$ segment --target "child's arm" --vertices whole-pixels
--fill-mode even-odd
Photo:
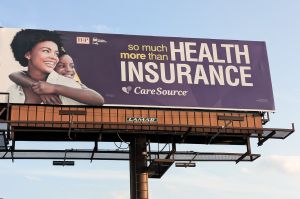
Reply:
[[[11,80],[15,83],[23,87],[30,87],[37,81],[32,80],[27,74],[25,71],[21,71],[19,72],[15,72],[10,74],[9,76],[10,80]]]
[[[11,80],[15,83],[23,87],[31,87],[36,81],[31,79],[27,74],[25,71],[21,71],[23,72],[15,72],[10,74],[9,76],[10,80]],[[47,94],[45,95],[41,94],[40,97],[43,103],[46,104],[63,104],[58,96],[59,95],[51,94]]]
[[[74,88],[66,86],[55,84],[48,83],[46,82],[40,81],[35,83],[34,83],[32,87],[33,91],[38,94],[56,94],[61,95],[67,97],[84,104],[101,106],[104,102],[104,98],[98,93],[95,91],[91,89],[85,88]]]

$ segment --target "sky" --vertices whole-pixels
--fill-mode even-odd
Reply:
[[[295,123],[296,132],[285,140],[277,140],[267,141],[262,147],[257,147],[257,140],[252,141],[252,152],[261,154],[260,158],[253,162],[244,162],[237,164],[233,162],[199,162],[195,168],[177,168],[173,166],[160,180],[154,179],[149,179],[149,198],[166,198],[179,199],[184,198],[229,199],[263,199],[267,198],[278,199],[286,198],[291,199],[298,199],[300,194],[300,136],[298,132],[300,121],[298,114],[300,107],[299,53],[300,49],[300,2],[296,0],[255,0],[249,1],[227,0],[213,0],[209,1],[193,0],[178,1],[170,0],[154,0],[150,1],[142,0],[111,0],[107,1],[97,0],[74,1],[66,0],[39,1],[35,0],[1,0],[0,5],[0,26],[10,28],[28,28],[75,31],[139,35],[146,35],[239,40],[262,41],[266,42],[270,67],[276,111],[270,114],[271,120],[265,127],[284,128],[291,128],[291,123]],[[66,198],[79,199],[83,198],[90,199],[102,198],[123,199],[130,197],[129,186],[129,161],[76,161],[74,167],[53,167],[51,160],[17,160],[13,163],[7,160],[0,160],[0,198],[9,199],[29,198],[34,199]],[[185,145],[178,148],[199,151],[209,151],[246,152],[244,147],[223,147],[200,145]],[[16,147],[23,148],[40,147],[37,143],[20,143]],[[75,147],[68,143],[46,143],[50,147]],[[92,149],[92,143],[81,143],[79,147]]]

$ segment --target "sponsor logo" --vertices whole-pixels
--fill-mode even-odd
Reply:
[[[101,43],[107,43],[107,41],[106,40],[95,37],[93,37],[92,40],[92,44],[97,45],[99,45]]]
[[[90,38],[88,37],[76,37],[76,43],[79,44],[90,44]]]
[[[127,120],[127,122],[157,122],[157,118],[154,118],[150,117],[152,118],[144,117],[128,117]]]

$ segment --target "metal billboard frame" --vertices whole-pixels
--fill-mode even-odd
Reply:
[[[220,162],[229,161],[237,163],[242,162],[251,162],[260,157],[260,154],[253,154],[251,150],[250,138],[256,138],[258,146],[262,145],[267,141],[271,139],[285,139],[295,131],[294,123],[290,129],[272,128],[255,128],[239,127],[229,126],[234,122],[239,122],[243,120],[241,116],[227,115],[216,116],[218,120],[222,120],[224,125],[217,126],[191,125],[162,125],[145,123],[125,123],[103,122],[101,124],[93,122],[72,121],[72,115],[84,115],[86,111],[61,111],[60,115],[69,115],[69,121],[37,121],[11,120],[11,108],[15,104],[5,103],[0,105],[0,121],[1,125],[0,134],[1,143],[0,148],[0,159],[5,160],[29,159],[42,160],[55,160],[54,165],[59,165],[63,166],[74,165],[74,160],[87,160],[91,161],[100,160],[109,160],[130,161],[130,175],[131,199],[148,199],[148,178],[161,178],[174,163],[176,167],[195,167],[197,162],[208,161],[218,161]],[[20,141],[30,141],[34,142],[43,141],[51,141],[53,135],[60,136],[58,140],[67,142],[78,141],[94,142],[94,149],[67,149],[63,150],[43,149],[16,149],[16,143]],[[211,152],[177,151],[176,144],[193,144],[218,145],[244,145],[246,150],[242,153]],[[122,150],[99,149],[98,143],[103,142],[112,142],[116,141],[129,143],[129,150]],[[269,119],[268,113],[255,113],[260,115],[262,124],[268,123]],[[163,149],[158,150],[151,148],[151,143],[160,144],[164,145]],[[73,128],[80,125],[85,125],[93,128]],[[61,124],[61,128],[53,127]],[[45,137],[38,137],[42,134]],[[49,140],[45,139],[48,135]]]

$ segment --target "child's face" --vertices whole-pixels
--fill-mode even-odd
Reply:
[[[75,75],[74,63],[72,58],[68,55],[63,55],[63,56],[59,58],[59,61],[54,69],[56,72],[66,77],[71,78],[73,79]]]

